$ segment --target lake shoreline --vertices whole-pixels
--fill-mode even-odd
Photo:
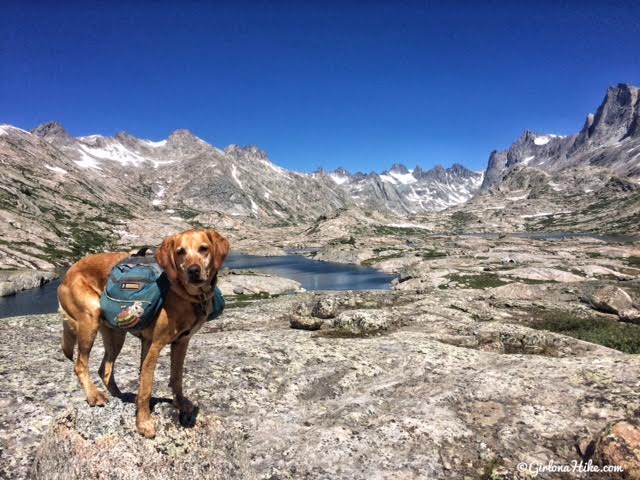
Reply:
[[[307,291],[364,290],[387,290],[391,288],[394,275],[369,267],[314,260],[301,255],[263,256],[234,253],[229,255],[221,271],[220,284],[226,296],[239,295],[277,295]],[[54,313],[57,309],[56,289],[59,282],[50,280],[42,284],[43,288],[36,288],[24,291],[17,295],[0,300],[0,318],[15,316]],[[61,271],[60,279],[65,276]]]
[[[60,277],[57,273],[52,271],[46,271],[22,269],[23,270],[0,270],[0,297],[12,296],[25,291],[41,287]]]

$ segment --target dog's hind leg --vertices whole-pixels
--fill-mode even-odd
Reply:
[[[78,308],[78,312],[71,312],[77,324],[76,337],[77,335],[78,353],[74,370],[85,392],[87,403],[91,406],[105,406],[108,401],[107,396],[96,387],[89,374],[89,356],[100,325],[101,310],[99,304],[99,296],[91,301],[85,300],[83,308]]]
[[[103,324],[100,327],[100,332],[103,340],[104,348],[104,355],[99,370],[99,374],[104,384],[112,395],[119,397],[121,393],[116,383],[114,373],[114,363],[122,348],[126,337],[126,332],[115,330]]]
[[[73,356],[74,350],[77,340],[77,338],[73,328],[71,322],[75,323],[64,310],[61,305],[59,307],[59,312],[63,318],[62,325],[63,323],[63,332],[61,342],[61,347],[64,354],[69,360],[73,361]]]
[[[152,342],[151,341],[150,339],[146,339],[142,337],[141,340],[141,352],[140,361],[139,372],[141,375],[144,362]]]

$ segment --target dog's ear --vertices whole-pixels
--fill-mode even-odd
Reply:
[[[206,231],[207,236],[212,247],[213,255],[214,270],[217,271],[221,268],[222,264],[229,252],[229,248],[230,248],[228,240],[212,229]]]
[[[165,239],[156,252],[156,260],[160,266],[164,269],[170,282],[173,283],[177,282],[177,271],[174,258],[174,249],[175,237],[172,236]]]

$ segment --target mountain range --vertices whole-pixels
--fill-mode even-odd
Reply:
[[[412,169],[398,163],[382,173],[351,173],[341,167],[331,172],[321,169],[312,173],[292,172],[272,163],[259,147],[231,145],[223,149],[211,145],[186,130],[177,130],[163,141],[144,140],[123,132],[111,137],[96,135],[73,137],[57,122],[46,123],[29,132],[9,125],[0,125],[0,164],[4,173],[0,182],[0,264],[9,267],[44,268],[91,250],[98,250],[116,243],[153,243],[166,232],[192,225],[228,225],[242,223],[270,226],[302,224],[344,208],[357,208],[393,217],[408,217],[446,210],[457,211],[485,206],[504,198],[531,198],[564,189],[563,184],[573,182],[566,191],[588,193],[599,185],[574,189],[593,178],[605,184],[612,178],[621,179],[634,192],[640,176],[640,111],[639,88],[623,83],[610,88],[595,115],[588,116],[582,129],[575,135],[563,136],[526,131],[506,150],[492,152],[485,172],[474,172],[458,164],[426,170],[418,166]]]
[[[578,133],[570,136],[548,135],[540,135],[527,130],[505,151],[495,151],[491,153],[481,189],[485,193],[492,186],[500,182],[509,172],[522,167],[528,167],[548,172],[558,172],[571,167],[584,166],[604,167],[619,177],[640,178],[640,88],[626,84],[619,84],[609,88],[602,103],[594,114],[588,114],[583,127]]]

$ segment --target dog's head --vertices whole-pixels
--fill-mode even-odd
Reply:
[[[169,281],[173,284],[179,284],[190,294],[197,295],[201,287],[213,282],[216,275],[229,251],[229,242],[214,230],[189,230],[167,238],[162,243],[156,254],[157,263],[166,271]]]

